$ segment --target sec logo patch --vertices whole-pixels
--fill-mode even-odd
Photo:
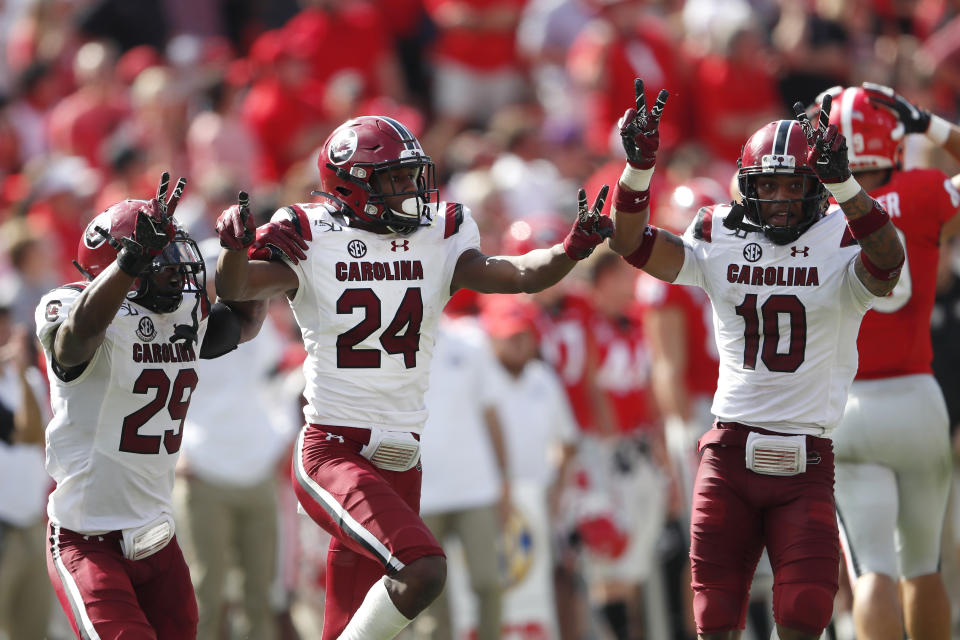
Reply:
[[[136,334],[143,342],[150,342],[157,336],[156,329],[150,317],[143,317],[139,322]]]

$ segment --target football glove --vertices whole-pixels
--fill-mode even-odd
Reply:
[[[563,242],[564,251],[571,259],[579,261],[591,255],[595,247],[614,234],[614,224],[610,218],[601,214],[607,195],[609,187],[605,184],[601,189],[592,207],[588,208],[586,192],[582,187],[578,192],[578,216],[571,229]]]
[[[644,83],[639,77],[635,81],[635,107],[628,108],[619,121],[618,126],[623,146],[630,165],[638,169],[649,169],[654,166],[659,145],[659,122],[669,94],[667,90],[660,90],[655,104],[648,114],[644,90]]]
[[[218,218],[215,228],[222,247],[231,250],[244,250],[254,243],[256,229],[249,208],[249,195],[244,191],[240,191],[238,195],[238,203],[224,210]]]
[[[276,222],[270,222],[257,228],[255,232],[255,238],[248,248],[248,255],[249,259],[268,261],[281,259],[285,256],[292,264],[298,264],[299,260],[307,259],[304,252],[308,247],[307,243],[297,231],[292,223],[286,220],[281,220]]]

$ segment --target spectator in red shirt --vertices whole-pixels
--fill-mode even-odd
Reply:
[[[254,133],[261,150],[257,172],[263,180],[270,182],[280,181],[289,168],[297,161],[305,157],[322,142],[324,133],[316,124],[322,121],[322,110],[317,103],[308,99],[309,62],[303,51],[293,47],[283,31],[275,30],[264,33],[255,41],[250,54],[257,78],[244,98],[242,108],[243,119]]]
[[[614,127],[622,113],[624,104],[631,104],[635,98],[630,88],[635,77],[647,78],[648,101],[651,105],[659,89],[667,89],[672,96],[686,96],[689,70],[678,42],[671,36],[667,24],[646,9],[646,3],[639,0],[589,0],[596,11],[596,18],[581,31],[569,53],[567,64],[568,71],[576,84],[586,93],[586,111],[587,143],[595,154],[605,156],[620,143]],[[694,101],[681,99],[675,101],[664,114],[660,130],[664,148],[672,148],[690,133],[685,105]]]
[[[114,53],[109,46],[98,42],[90,42],[81,47],[74,61],[74,76],[79,86],[77,90],[60,101],[51,109],[49,120],[51,147],[63,153],[82,156],[92,167],[103,167],[106,159],[102,146],[112,132],[131,114],[125,88],[115,82],[113,72],[116,61]]]
[[[425,0],[425,7],[438,32],[431,56],[434,75],[433,102],[438,119],[433,129],[431,146],[442,148],[451,137],[468,124],[483,125],[502,107],[520,101],[525,91],[524,73],[516,47],[516,32],[525,0]]]
[[[75,156],[55,159],[40,178],[35,188],[38,198],[30,207],[27,213],[27,219],[33,231],[43,237],[50,251],[50,258],[57,266],[61,281],[72,282],[81,279],[72,262],[87,222],[92,214],[92,198],[99,185],[99,178],[96,172],[90,169],[82,158]]]
[[[747,18],[738,25],[728,25],[727,38],[722,39],[718,51],[707,55],[696,64],[693,83],[697,88],[697,100],[686,101],[693,107],[696,136],[714,156],[730,164],[732,169],[740,153],[744,141],[761,126],[784,115],[775,77],[771,68],[772,53],[765,47],[761,35],[751,21]]]

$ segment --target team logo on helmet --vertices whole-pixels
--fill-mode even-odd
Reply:
[[[96,230],[97,226],[98,227],[109,233],[111,228],[111,222],[112,216],[107,212],[102,212],[93,219],[87,226],[84,233],[83,240],[85,246],[90,249],[95,249],[99,247],[106,241],[106,237]]]
[[[344,129],[335,135],[334,139],[330,143],[328,149],[328,154],[330,162],[336,165],[342,164],[352,158],[358,147],[358,137],[356,132],[352,129]]]
[[[136,334],[143,342],[151,342],[157,335],[156,329],[150,317],[143,317],[139,322]]]
[[[360,259],[366,254],[367,250],[364,242],[355,238],[349,242],[347,246],[348,253],[354,258]]]

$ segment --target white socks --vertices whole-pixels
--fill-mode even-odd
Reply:
[[[367,593],[362,603],[338,638],[338,640],[391,640],[411,622],[396,607],[390,597],[385,585],[386,576],[377,581]]]

